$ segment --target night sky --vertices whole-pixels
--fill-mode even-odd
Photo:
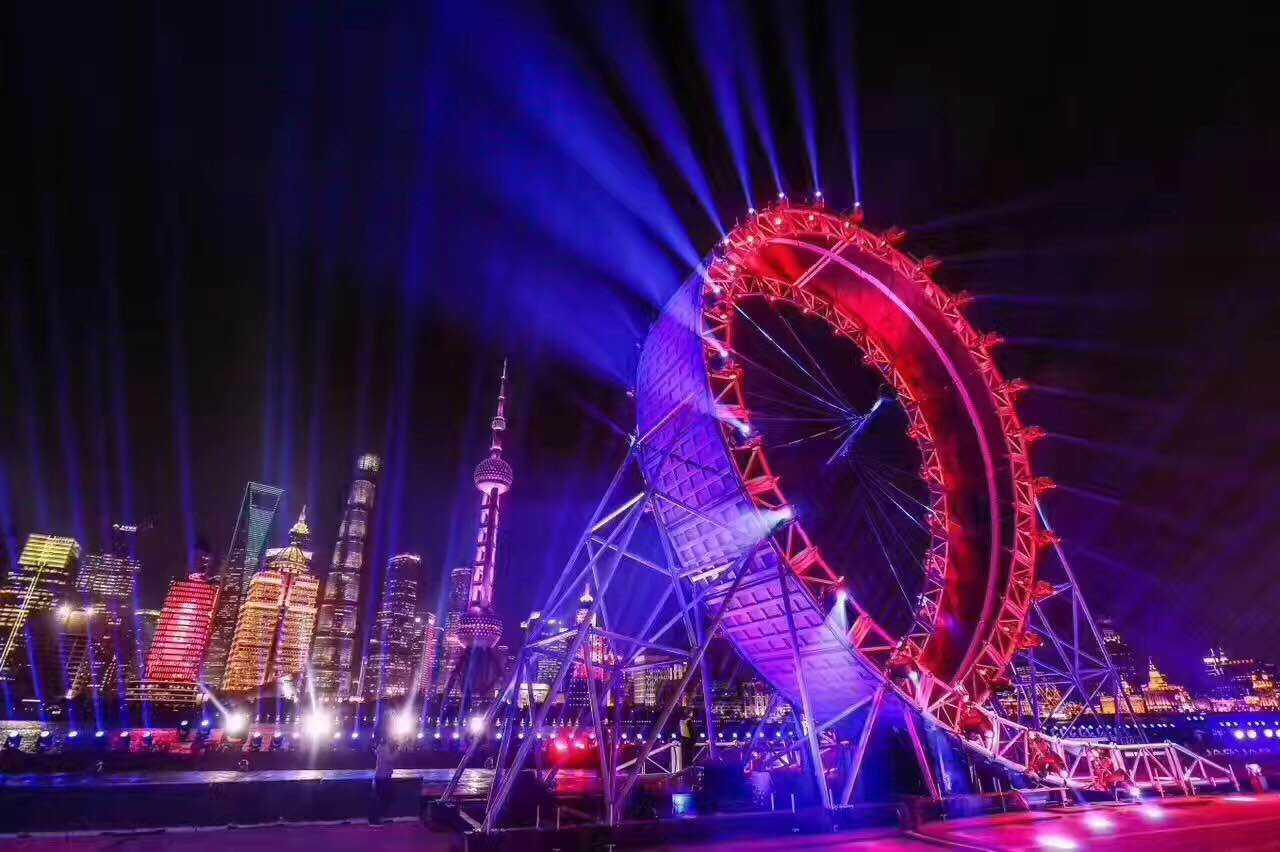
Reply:
[[[3,56],[8,148],[0,256],[0,528],[7,562],[30,530],[74,535],[93,550],[114,519],[143,522],[144,600],[155,606],[197,542],[222,553],[247,479],[283,486],[289,516],[308,504],[320,571],[325,569],[354,455],[370,449],[386,457],[372,565],[403,549],[424,554],[432,595],[442,572],[466,559],[479,502],[469,472],[482,456],[501,357],[512,357],[509,457],[517,471],[502,542],[498,605],[514,623],[558,567],[623,450],[636,345],[660,304],[728,225],[777,190],[808,194],[816,174],[833,205],[852,206],[855,170],[870,227],[905,226],[913,254],[943,257],[942,284],[978,295],[970,318],[1010,339],[998,357],[1006,373],[1033,382],[1022,411],[1051,434],[1037,450],[1036,469],[1062,483],[1047,504],[1095,606],[1175,674],[1188,677],[1207,644],[1280,659],[1280,389],[1280,297],[1280,113],[1274,52],[1280,26],[1215,5],[1179,22],[1109,4],[1040,4],[1001,11],[884,4],[441,4],[14,4]]]

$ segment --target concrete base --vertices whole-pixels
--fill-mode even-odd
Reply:
[[[461,832],[467,852],[489,852],[493,850],[563,850],[594,850],[604,848],[651,848],[678,844],[724,842],[765,837],[784,837],[799,834],[829,834],[837,830],[878,827],[884,829],[887,835],[897,835],[900,831],[902,811],[894,806],[854,806],[831,811],[818,808],[797,811],[710,815],[686,818],[672,818],[638,822],[625,822],[613,827],[597,824],[565,826],[559,829],[512,828],[484,834],[475,829],[475,820],[460,812],[456,806],[429,803],[423,817],[433,827]]]

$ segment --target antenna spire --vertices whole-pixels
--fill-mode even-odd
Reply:
[[[495,417],[491,420],[491,454],[496,456],[501,454],[501,434],[506,428],[506,422],[504,414],[505,400],[505,393],[507,378],[507,358],[504,359]]]

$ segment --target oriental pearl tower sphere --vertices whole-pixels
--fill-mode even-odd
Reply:
[[[493,610],[493,598],[501,499],[514,483],[512,466],[502,456],[501,437],[507,426],[504,414],[507,365],[504,361],[496,412],[491,422],[491,453],[477,465],[474,474],[475,485],[482,495],[481,511],[475,552],[470,583],[467,609],[460,619],[458,629],[459,638],[465,648],[493,648],[502,636],[502,621]]]

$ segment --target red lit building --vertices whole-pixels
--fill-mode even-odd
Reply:
[[[166,598],[149,652],[145,678],[131,685],[129,699],[169,705],[187,705],[199,703],[201,692],[199,680],[210,638],[218,594],[217,586],[201,573],[193,573],[188,580],[173,582]]]

